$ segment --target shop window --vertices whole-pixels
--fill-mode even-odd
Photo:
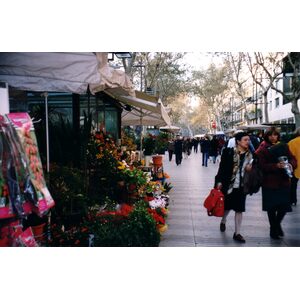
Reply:
[[[279,97],[275,98],[275,108],[278,108],[279,106]]]
[[[118,112],[114,110],[109,110],[105,112],[105,124],[106,132],[111,135],[114,139],[116,142],[119,138],[118,133]]]

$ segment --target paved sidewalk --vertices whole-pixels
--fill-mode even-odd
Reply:
[[[227,246],[231,247],[240,246],[244,247],[249,246],[255,247],[260,246],[266,247],[275,246],[300,246],[300,204],[293,208],[293,212],[286,215],[282,223],[282,226],[285,233],[285,237],[279,241],[273,240],[269,237],[269,226],[267,214],[261,210],[261,194],[260,192],[252,196],[248,196],[246,202],[246,212],[244,213],[241,234],[246,238],[246,244],[240,244],[236,242],[232,239],[234,229],[234,213],[232,210],[227,219],[227,227],[226,232],[221,233],[219,229],[219,225],[221,218],[213,217],[208,217],[205,209],[203,203],[213,185],[215,176],[218,168],[218,163],[214,164],[210,161],[207,167],[202,167],[202,153],[196,154],[192,153],[188,159],[183,159],[182,164],[176,167],[174,156],[172,162],[168,162],[168,155],[164,155],[164,170],[171,176],[170,180],[173,186],[174,186],[170,193],[170,198],[169,215],[167,219],[168,229],[163,235],[161,240],[160,247],[184,247]],[[300,202],[300,191],[298,186],[298,198]]]

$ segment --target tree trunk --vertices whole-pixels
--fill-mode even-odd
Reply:
[[[264,109],[265,123],[269,123],[268,107],[267,96],[267,92],[265,92],[264,94],[263,92],[263,97]]]
[[[296,128],[300,127],[300,113],[298,105],[298,100],[294,99],[293,99],[291,103],[292,104],[292,108],[291,110],[294,115],[295,118]]]

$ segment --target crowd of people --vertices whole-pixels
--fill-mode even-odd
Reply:
[[[199,147],[200,145],[200,151],[202,154],[202,166],[208,167],[208,161],[211,156],[213,163],[216,163],[217,157],[220,155],[225,143],[224,137],[213,136],[211,140],[208,134],[201,138],[194,138],[182,137],[178,134],[175,139],[171,139],[168,145],[169,161],[172,161],[173,155],[175,153],[175,161],[177,166],[181,164],[183,158],[187,159],[194,150],[194,153],[198,153]]]
[[[169,161],[171,161],[174,153],[177,167],[182,163],[183,157],[187,159],[192,151],[198,153],[199,145],[202,156],[202,166],[207,167],[209,158],[211,158],[214,165],[217,161],[217,157],[221,156],[220,162],[217,174],[215,177],[215,187],[221,189],[224,195],[224,199],[225,211],[220,224],[220,231],[225,233],[227,217],[232,209],[235,213],[235,230],[233,236],[234,240],[241,243],[245,243],[245,240],[241,233],[241,227],[246,200],[247,195],[244,188],[244,180],[246,172],[251,172],[254,165],[261,175],[262,204],[262,210],[267,212],[270,228],[270,237],[277,240],[285,236],[281,224],[287,212],[292,211],[292,205],[297,205],[297,186],[300,176],[300,127],[296,129],[294,138],[287,143],[282,142],[280,133],[274,126],[265,132],[260,132],[255,135],[250,132],[245,132],[241,130],[236,131],[232,137],[226,139],[222,136],[212,136],[206,135],[202,138],[181,138],[178,134],[174,140],[169,141],[168,151],[169,153]]]

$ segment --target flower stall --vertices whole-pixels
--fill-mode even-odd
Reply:
[[[49,188],[56,201],[56,206],[47,187],[40,159],[31,119],[27,114],[15,116],[11,114],[10,117],[1,117],[1,134],[0,153],[1,157],[0,188],[0,246],[158,246],[160,241],[160,234],[167,229],[166,220],[168,212],[169,198],[168,193],[172,186],[164,181],[168,176],[164,171],[159,178],[156,168],[157,164],[154,157],[151,172],[144,172],[142,163],[132,159],[131,155],[117,146],[112,138],[103,131],[91,133],[86,154],[86,166],[84,170],[52,164],[50,168],[49,181]],[[48,213],[51,209],[51,227],[48,221]],[[46,239],[46,229],[48,234]]]
[[[166,230],[167,226],[165,221],[168,213],[169,197],[167,193],[172,188],[169,183],[164,183],[160,180],[154,180],[153,173],[148,173],[143,171],[141,166],[136,166],[129,156],[115,145],[113,141],[104,132],[96,132],[91,137],[88,150],[88,161],[90,162],[89,177],[89,184],[96,186],[91,186],[87,189],[94,194],[94,199],[90,203],[87,213],[80,221],[67,228],[58,224],[54,223],[52,229],[52,240],[51,245],[56,246],[158,246],[160,239],[160,234]]]

